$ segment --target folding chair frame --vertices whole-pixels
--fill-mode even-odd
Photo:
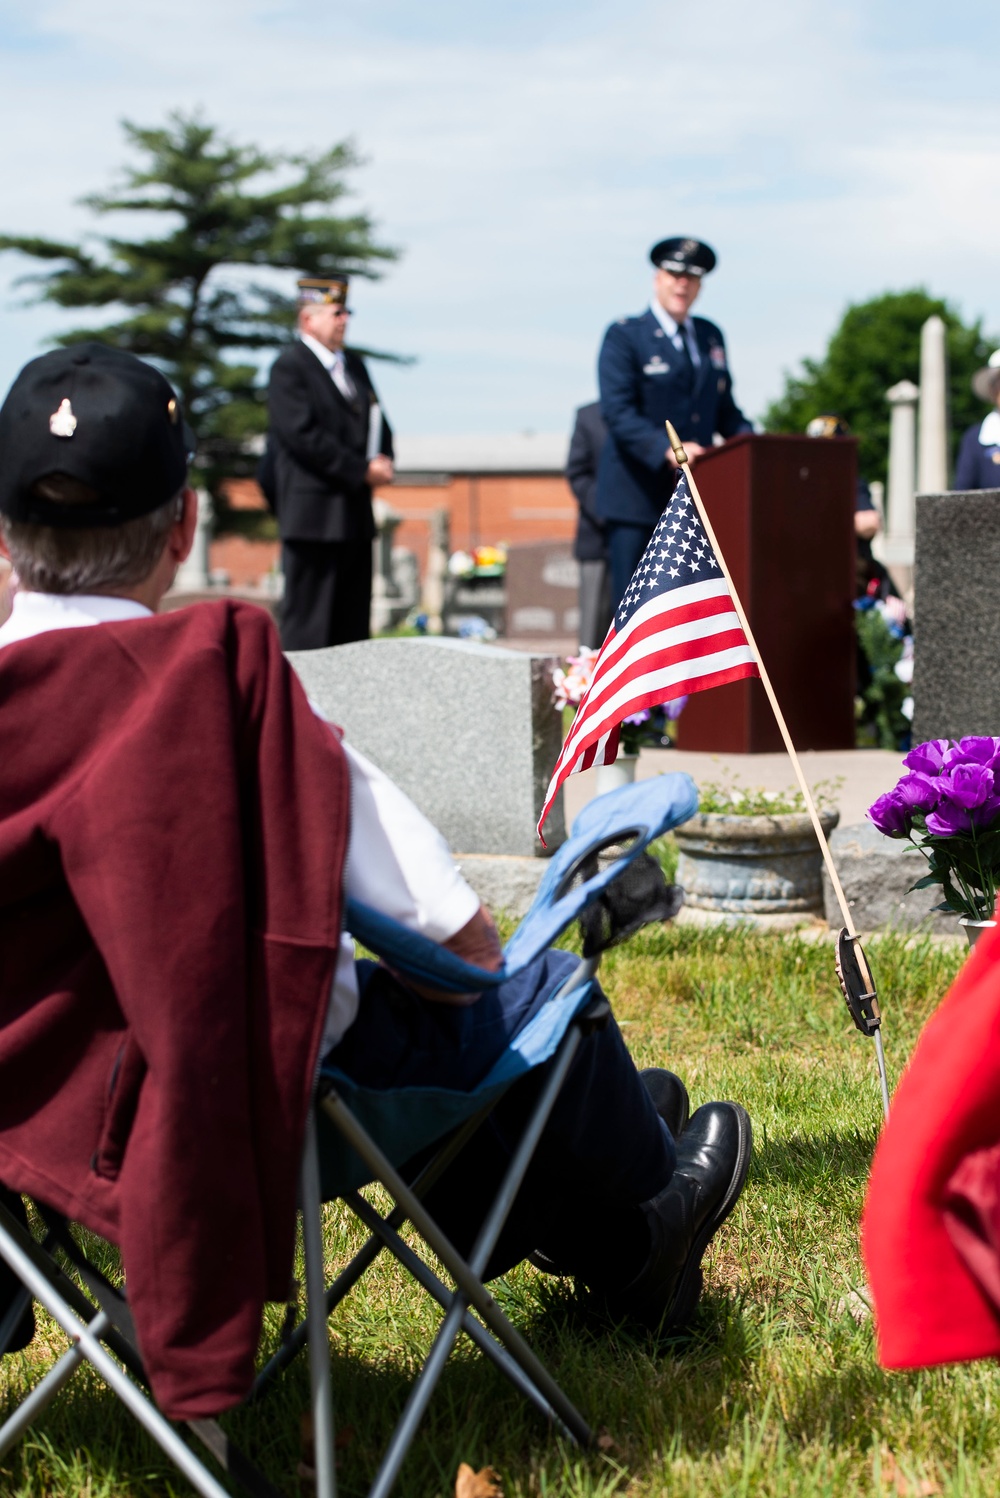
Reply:
[[[328,1289],[324,1284],[320,1178],[315,1118],[307,1128],[300,1183],[305,1265],[306,1317],[256,1379],[250,1399],[259,1399],[303,1346],[308,1344],[317,1498],[336,1498],[334,1419],[327,1317],[385,1247],[446,1312],[370,1488],[368,1498],[384,1498],[391,1490],[455,1342],[462,1330],[547,1420],[578,1445],[592,1445],[591,1429],[488,1292],[482,1277],[584,1034],[606,1023],[611,1010],[601,997],[592,1000],[571,1022],[556,1051],[540,1095],[468,1259],[463,1259],[425,1209],[420,1199],[490,1113],[492,1103],[469,1120],[409,1185],[358,1122],[332,1084],[318,1090],[317,1104],[394,1199],[396,1206],[384,1219],[358,1191],[343,1198],[373,1235]],[[40,1244],[0,1202],[0,1254],[26,1287],[0,1323],[0,1355],[31,1297],[44,1306],[70,1338],[71,1346],[0,1428],[0,1457],[9,1449],[52,1400],[84,1360],[89,1361],[130,1412],[203,1498],[228,1498],[227,1491],[144,1392],[145,1378],[125,1297],[90,1264],[67,1236],[51,1227]],[[181,1422],[202,1443],[227,1474],[255,1498],[280,1498],[274,1489],[212,1419]],[[408,1219],[455,1283],[452,1291],[400,1236],[399,1229]],[[599,960],[586,959],[559,991],[564,995],[591,982]],[[67,1255],[95,1299],[92,1303],[51,1255],[57,1248]]]

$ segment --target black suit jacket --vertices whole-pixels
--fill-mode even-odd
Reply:
[[[598,461],[607,436],[607,430],[598,401],[578,407],[566,465],[566,477],[579,505],[579,517],[573,553],[580,560],[606,560],[605,527],[596,510],[596,492]]]
[[[344,397],[319,359],[305,344],[298,340],[282,351],[271,370],[269,389],[269,452],[273,452],[274,500],[282,539],[335,541],[371,539],[375,534],[370,488],[365,481],[371,405],[377,396],[362,359],[347,351],[344,364],[357,393],[351,402]],[[392,457],[392,431],[383,417],[380,451]]]

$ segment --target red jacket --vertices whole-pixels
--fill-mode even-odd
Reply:
[[[874,1160],[863,1224],[864,1249],[875,1306],[880,1359],[888,1367],[911,1367],[1000,1355],[1000,927],[983,935],[943,1003],[926,1026],[893,1101],[891,1114]]]
[[[242,1399],[250,1385],[264,1300],[286,1296],[292,1261],[298,1167],[341,924],[341,877],[348,833],[349,771],[337,738],[312,713],[265,613],[246,605],[218,603],[143,619],[40,635],[0,651],[0,1181],[37,1197],[120,1245],[141,1349],[156,1398],[174,1419],[212,1414]]]

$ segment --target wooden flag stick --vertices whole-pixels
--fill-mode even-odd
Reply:
[[[704,529],[727,583],[737,615],[758,666],[761,680],[773,711],[807,807],[849,935],[856,936],[851,914],[814,801],[788,728],[741,602],[691,471],[686,453],[672,424],[667,420],[666,428],[674,456],[685,474]]]
[[[757,665],[761,679],[785,745],[820,847],[821,853],[843,916],[846,931],[852,943],[861,975],[870,996],[875,998],[875,986],[855,928],[850,910],[814,800],[785,720],[745,612],[691,471],[686,452],[670,420],[665,423],[668,437],[675,459],[687,478],[691,494],[707,536],[728,586],[735,610]],[[878,1057],[884,1109],[888,1117],[889,1100],[883,1050],[879,1031],[875,1028],[874,1035]]]

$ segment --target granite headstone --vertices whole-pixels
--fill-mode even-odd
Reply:
[[[911,891],[911,887],[928,871],[924,860],[907,841],[887,838],[869,822],[837,827],[830,836],[830,846],[836,868],[850,908],[856,929],[865,932],[889,928],[901,931],[920,931],[935,935],[960,935],[955,914],[937,912],[932,908],[942,902],[943,892],[937,887]],[[825,916],[834,931],[843,925],[843,916],[825,866],[823,872]]]
[[[1000,489],[918,495],[916,506],[913,742],[940,737],[958,738],[964,735],[1000,735],[1000,609],[997,605],[1000,570]]]
[[[560,796],[544,827],[548,850],[542,848],[534,832],[549,778],[561,748],[561,721],[552,704],[554,658],[448,638],[374,639],[327,649],[292,653],[288,656],[309,695],[323,713],[343,728],[350,743],[385,771],[444,834],[456,854],[501,854],[532,858],[552,851],[566,839]]]
[[[506,574],[507,611],[505,632],[508,637],[562,637],[575,635],[579,627],[579,564],[573,555],[571,541],[512,545],[508,551]]]

